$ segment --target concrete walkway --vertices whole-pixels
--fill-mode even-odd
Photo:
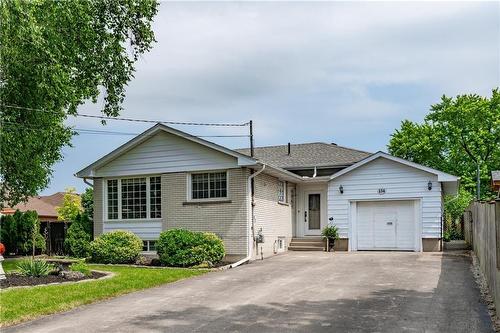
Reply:
[[[31,322],[23,325],[2,330],[3,333],[22,332],[40,333],[61,332],[69,333],[90,332],[319,332],[492,332],[492,325],[485,305],[481,303],[479,292],[473,280],[469,257],[457,255],[382,252],[376,253],[289,253],[224,272],[218,272],[156,288],[123,296]]]

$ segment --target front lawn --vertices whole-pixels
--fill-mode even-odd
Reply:
[[[116,273],[114,277],[102,280],[87,282],[32,287],[0,291],[0,326],[10,325],[29,320],[45,315],[67,310],[82,305],[143,289],[152,287],[203,274],[208,271],[189,269],[157,268],[146,268],[100,265],[90,265],[92,269]],[[10,271],[16,267],[11,261],[3,261],[4,267]]]

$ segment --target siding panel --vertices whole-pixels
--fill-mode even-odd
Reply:
[[[96,177],[112,177],[132,175],[141,175],[171,172],[222,169],[234,168],[238,166],[236,158],[214,150],[169,133],[159,132],[144,142],[103,166],[96,170]]]
[[[334,218],[334,224],[338,226],[341,238],[349,238],[350,230],[349,213],[350,201],[363,200],[383,200],[407,198],[421,198],[422,204],[422,238],[440,238],[442,206],[441,201],[441,187],[435,175],[392,161],[383,158],[379,158],[329,182],[328,193],[328,216]],[[427,188],[428,180],[432,181],[433,186],[431,192]],[[382,195],[378,194],[378,188],[385,188],[386,193]],[[341,184],[344,189],[344,193],[340,194],[338,189]]]

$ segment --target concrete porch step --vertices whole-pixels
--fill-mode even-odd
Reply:
[[[323,251],[325,246],[324,238],[320,237],[303,237],[301,238],[292,238],[291,242],[288,248],[288,250],[295,251]]]
[[[288,248],[288,250],[293,251],[324,251],[324,247],[322,245],[321,247],[315,246],[306,246],[290,245]]]

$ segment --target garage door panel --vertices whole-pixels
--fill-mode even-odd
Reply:
[[[376,201],[372,202],[357,202],[357,226],[358,250],[375,250],[379,249],[412,250],[415,248],[415,225],[416,221],[414,211],[414,201]]]

